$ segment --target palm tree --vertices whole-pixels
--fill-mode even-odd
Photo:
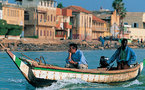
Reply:
[[[114,0],[112,4],[112,6],[116,11],[117,13],[120,17],[120,31],[123,31],[124,34],[123,27],[123,19],[125,18],[126,14],[126,8],[124,6],[123,0]]]

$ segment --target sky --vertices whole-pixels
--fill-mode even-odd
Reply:
[[[61,2],[65,8],[66,7],[72,5],[80,6],[88,10],[99,10],[101,6],[102,7],[104,8],[102,9],[106,9],[113,10],[112,6],[112,2],[115,0],[54,0],[58,2],[56,3],[60,3]],[[125,7],[127,10],[127,12],[145,12],[145,0],[123,0],[124,4],[125,2]],[[10,3],[12,3],[16,0],[9,0]]]

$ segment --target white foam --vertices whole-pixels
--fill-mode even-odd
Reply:
[[[36,88],[36,90],[56,90],[61,89],[67,86],[72,85],[84,84],[88,82],[83,81],[79,79],[66,79],[64,80],[59,80],[51,85],[52,86],[41,88]]]
[[[16,83],[21,83],[25,82],[25,79],[15,79],[11,78],[13,79],[8,79],[8,81]]]
[[[143,82],[139,82],[137,79],[133,81],[126,85],[123,85],[123,87],[129,87],[133,85],[139,85],[143,84]]]

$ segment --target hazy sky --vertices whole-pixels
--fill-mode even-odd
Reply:
[[[65,7],[68,6],[73,5],[80,6],[88,10],[99,10],[101,6],[105,9],[113,10],[112,6],[112,2],[115,0],[54,0],[58,2],[58,3],[62,2],[62,3]],[[125,8],[126,8],[128,12],[145,12],[145,0],[123,0],[123,1],[125,4]],[[9,0],[9,2],[13,2],[16,0]]]

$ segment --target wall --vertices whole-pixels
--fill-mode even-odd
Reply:
[[[39,38],[40,39],[54,39],[55,35],[55,29],[50,27],[43,27],[39,26],[38,28],[40,29],[36,31]]]
[[[3,19],[7,21],[8,24],[12,24],[24,26],[24,9],[17,7],[10,7],[5,5],[4,7],[3,5]]]
[[[119,21],[120,23],[119,19],[119,15],[117,15],[116,9],[111,16],[111,27],[115,22],[119,27]]]
[[[134,22],[135,23],[138,23],[138,27],[136,28],[139,28],[143,29],[143,14],[145,13],[141,12],[127,12],[126,17],[123,19],[124,23],[129,23],[127,24],[133,26]],[[133,28],[135,27],[131,27]]]
[[[87,40],[91,40],[92,38],[91,36],[92,36],[92,14],[86,14],[81,12],[80,14],[78,14],[78,21],[77,22],[79,23],[77,25],[79,26],[77,27],[78,28],[78,35],[79,35],[79,38],[80,40],[84,40],[85,39],[85,36]],[[85,35],[86,35],[86,36]]]
[[[30,8],[27,8],[27,12],[29,13],[29,20],[25,20],[25,23],[26,27],[34,26],[36,25],[36,28],[33,27],[33,31],[32,29],[33,32],[32,32],[28,33],[29,35],[30,37],[30,35],[34,36],[34,34],[33,34],[34,32],[34,30],[36,30],[35,32],[35,36],[38,36],[39,39],[54,39],[55,37],[55,28],[54,28],[56,25],[56,8],[54,7],[48,7],[39,5],[37,9],[38,12],[36,14],[35,9],[34,7]],[[38,20],[38,25],[37,23]]]
[[[141,37],[144,41],[145,39],[145,29],[141,29],[133,28],[129,28],[129,31],[131,31],[130,35],[129,33],[129,38],[132,39],[137,39],[141,40]]]
[[[34,26],[30,25],[25,25],[24,30],[24,36],[34,36]]]

